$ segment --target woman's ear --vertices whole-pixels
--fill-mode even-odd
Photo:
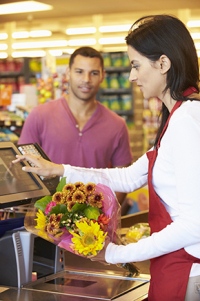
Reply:
[[[171,66],[171,62],[169,58],[165,55],[161,55],[160,59],[159,57],[160,71],[163,75],[164,74],[169,70]]]

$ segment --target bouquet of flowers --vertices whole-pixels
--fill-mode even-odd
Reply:
[[[106,237],[108,236],[111,242],[115,242],[117,239],[117,230],[119,229],[120,217],[120,206],[115,196],[115,195],[109,187],[103,184],[97,184],[90,182],[86,184],[80,182],[70,183],[66,183],[66,178],[62,178],[58,185],[55,193],[51,196],[46,196],[36,201],[34,205],[34,210],[27,212],[25,219],[25,228],[29,231],[55,244],[64,249],[74,253],[80,256],[89,257],[97,255],[99,251],[103,249]]]

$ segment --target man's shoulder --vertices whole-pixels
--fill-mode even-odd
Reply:
[[[32,113],[36,113],[41,112],[39,113],[45,112],[45,113],[50,110],[55,110],[59,108],[62,104],[63,100],[62,98],[58,98],[60,99],[51,100],[47,102],[42,104],[38,104],[32,111]]]

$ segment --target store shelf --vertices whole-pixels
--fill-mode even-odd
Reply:
[[[17,142],[21,132],[22,126],[23,128],[24,119],[12,112],[11,112],[4,110],[2,111],[0,111],[0,141],[6,141]]]
[[[35,81],[37,74],[41,72],[39,65],[40,63],[40,59],[34,59],[30,58],[26,57],[28,58],[17,59],[13,59],[12,62],[6,59],[4,60],[0,60],[0,84],[8,84],[12,85],[13,94],[14,93],[18,93],[20,90],[20,86],[25,84],[29,84]]]
[[[116,88],[118,89],[110,88],[105,88],[101,90],[101,94],[109,94],[107,95],[113,94],[117,94],[115,93],[120,94],[132,94],[132,89],[130,88]]]
[[[41,59],[32,58],[28,58],[12,59],[4,59],[0,60],[0,86],[4,92],[6,88],[10,87],[10,96],[7,100],[7,101],[0,99],[0,141],[8,141],[17,142],[18,138],[19,138],[24,121],[23,114],[18,115],[16,111],[14,112],[9,111],[7,108],[11,103],[11,96],[20,93],[21,89],[24,85],[35,84],[37,75],[41,73]]]
[[[130,72],[130,66],[111,66],[109,67],[105,67],[105,69],[108,73],[115,72]]]
[[[133,91],[132,84],[129,82],[130,66],[129,60],[126,52],[109,52],[107,53],[102,53],[104,60],[104,64],[106,73],[105,78],[102,84],[98,95],[98,99],[107,107],[114,111],[119,115],[124,117],[128,124],[133,123]]]

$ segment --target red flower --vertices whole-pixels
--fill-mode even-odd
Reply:
[[[110,218],[103,214],[100,214],[98,218],[98,222],[102,223],[103,225],[107,225],[109,222]]]

